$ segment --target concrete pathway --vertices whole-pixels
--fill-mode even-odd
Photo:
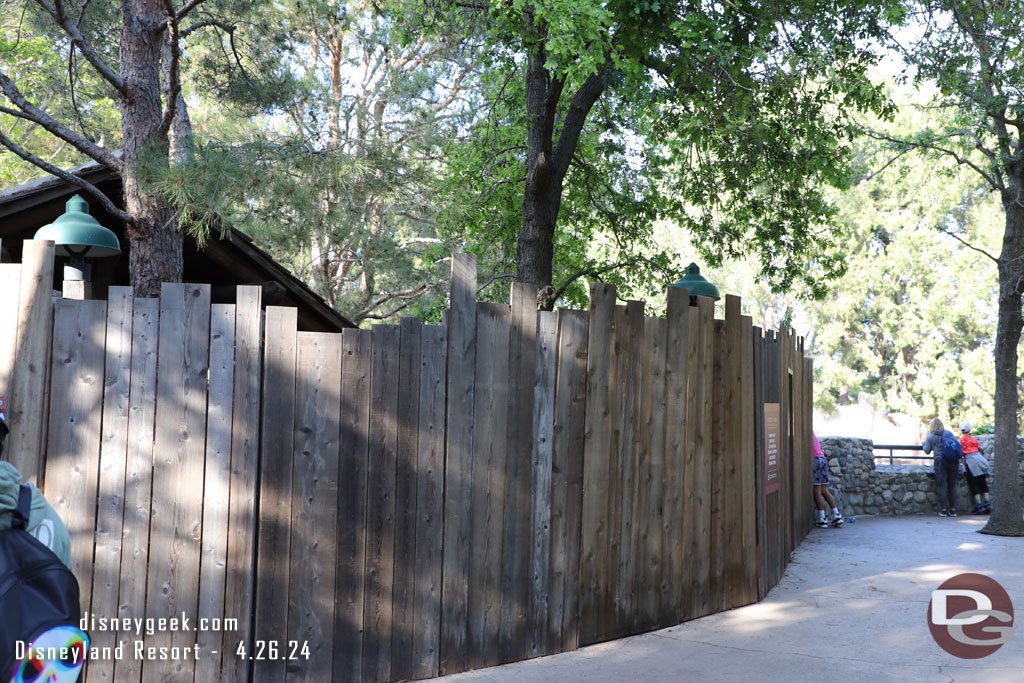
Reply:
[[[782,581],[762,602],[648,634],[596,645],[574,652],[437,679],[451,683],[651,683],[743,681],[757,683],[812,681],[830,683],[849,681],[977,681],[981,682],[1024,681],[1024,538],[994,537],[975,533],[983,524],[982,517],[964,516],[955,519],[917,516],[893,518],[862,518],[839,529],[814,529],[795,552]],[[945,579],[965,571],[987,574],[1003,585],[1015,605],[1016,638],[988,657],[974,660],[957,659],[941,650],[929,634],[926,615],[931,594]]]

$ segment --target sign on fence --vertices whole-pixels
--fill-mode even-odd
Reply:
[[[778,491],[780,483],[779,476],[780,414],[780,403],[766,403],[764,407],[765,421],[765,493],[769,494]]]

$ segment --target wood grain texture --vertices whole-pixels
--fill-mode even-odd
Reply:
[[[693,443],[694,461],[693,469],[694,527],[690,588],[691,606],[685,617],[692,619],[709,613],[710,598],[712,501],[713,485],[713,423],[715,335],[714,307],[712,299],[697,296],[696,363],[689,372],[695,384]]]
[[[739,394],[741,405],[740,447],[741,459],[741,487],[744,509],[742,524],[742,557],[743,587],[738,604],[749,604],[759,600],[758,591],[757,529],[758,509],[757,502],[762,495],[756,484],[756,457],[754,402],[754,373],[753,326],[751,316],[742,316],[738,341],[740,357],[740,383]]]
[[[443,517],[446,371],[447,331],[443,326],[430,326],[423,327],[421,342],[420,406],[417,465],[417,506],[416,551],[417,582],[414,609],[415,637],[413,646],[414,678],[426,678],[436,676],[439,669],[439,654],[441,611]]]
[[[581,536],[582,531],[584,468],[584,440],[586,413],[588,342],[588,321],[586,312],[559,310],[559,370],[554,437],[554,455],[558,474],[563,476],[565,492],[564,519],[561,533],[556,533],[557,516],[553,510],[552,538],[553,542],[552,585],[558,588],[558,571],[563,571],[561,611],[556,608],[551,609],[549,629],[553,635],[560,630],[562,651],[571,651],[579,648],[579,615]],[[559,564],[558,559],[564,552],[564,564]],[[552,597],[553,604],[557,607],[557,597]]]
[[[644,341],[642,357],[642,390],[640,420],[640,448],[638,464],[638,529],[635,552],[637,560],[635,628],[639,631],[652,630],[667,622],[663,614],[663,584],[666,574],[663,560],[664,510],[663,502],[667,479],[665,449],[666,437],[666,384],[665,380],[667,323],[664,319],[647,317],[645,321]]]
[[[584,441],[584,479],[582,505],[579,618],[579,630],[578,641],[580,646],[600,641],[602,636],[599,615],[600,606],[607,598],[609,590],[608,555],[609,549],[609,523],[607,494],[611,477],[610,462],[612,427],[610,420],[610,400],[609,391],[613,320],[615,312],[616,291],[614,286],[603,283],[591,284],[587,359],[586,410]]]
[[[372,331],[352,329],[342,333],[342,383],[339,481],[343,483],[339,493],[337,517],[337,554],[334,660],[335,675],[340,679],[359,683],[362,679],[363,624],[366,580],[367,524],[370,391],[372,356]]]
[[[121,548],[117,618],[132,619],[145,617],[146,578],[148,562],[156,399],[159,324],[159,301],[155,299],[134,299],[133,309],[130,393]],[[112,680],[131,682],[141,681],[142,662],[132,657],[116,661]],[[118,631],[118,640],[135,640],[134,632]]]
[[[209,391],[207,410],[207,431],[202,516],[202,540],[200,566],[198,619],[206,619],[210,623],[218,623],[225,617],[229,502],[230,495],[232,424],[234,383],[235,327],[235,305],[216,304],[211,307]],[[196,641],[204,655],[195,662],[195,677],[201,680],[219,678],[224,648],[223,630],[212,629],[197,632]]]
[[[671,616],[668,621],[678,623],[686,616],[683,604],[687,571],[684,559],[694,529],[692,520],[686,517],[686,505],[694,496],[695,481],[687,477],[688,444],[686,440],[688,419],[688,379],[690,322],[688,290],[670,286],[668,292],[664,371],[666,424],[664,465],[663,528],[664,600]]]
[[[557,371],[557,314],[552,311],[539,311],[537,315],[537,323],[533,393],[533,450],[531,460],[531,486],[532,496],[530,540],[530,588],[527,633],[527,654],[532,657],[550,653],[554,645],[547,631],[550,594],[552,492],[553,444]]]
[[[503,527],[501,607],[500,622],[500,650],[502,663],[526,658],[528,652],[527,621],[530,586],[530,527],[532,504],[531,458],[535,436],[533,432],[534,372],[537,324],[536,287],[514,282],[511,297],[511,320],[509,364],[510,399],[508,430],[513,437],[509,439],[506,466],[505,514]]]
[[[414,608],[416,577],[415,537],[417,513],[417,472],[420,366],[422,323],[418,318],[403,318],[400,323],[398,431],[396,473],[396,509],[395,564],[392,667],[391,676],[397,680],[412,678],[415,667],[413,655],[414,631]]]
[[[254,576],[257,526],[256,515],[257,472],[259,461],[263,333],[262,286],[240,286],[236,288],[233,400],[231,429],[230,480],[227,553],[228,567],[225,579],[225,617],[238,619],[238,629],[222,632],[223,648],[220,675],[221,680],[240,682],[248,680],[250,667],[247,661],[235,656],[239,642],[251,642],[254,623]]]
[[[614,600],[614,634],[624,635],[636,632],[633,625],[635,605],[636,547],[636,535],[638,512],[637,476],[640,435],[639,421],[641,386],[640,378],[644,327],[644,302],[632,300],[627,302],[623,338],[621,369],[619,422],[621,429],[618,445],[621,477],[618,532],[617,583]]]
[[[70,535],[72,564],[80,589],[82,611],[90,610],[94,552],[95,501],[97,496],[101,411],[96,408],[102,405],[105,349],[106,302],[60,300],[55,311],[52,380],[54,384],[50,409],[47,467],[48,485],[44,491],[49,502],[64,522]]]
[[[340,393],[342,347],[340,334],[298,332],[296,339],[296,365],[291,527],[288,618],[288,639],[308,647],[309,657],[291,660],[286,667],[289,680],[322,681],[331,677],[333,670],[334,619],[335,605],[334,595],[337,554],[337,523]]]
[[[477,350],[476,339],[476,259],[474,255],[454,254],[452,263],[451,308],[448,317],[448,349],[446,450],[441,634],[440,649],[440,673],[444,675],[465,670],[468,633],[468,600],[471,521],[469,517],[472,499],[472,461],[474,449],[474,376]]]
[[[363,680],[368,683],[391,681],[391,669],[394,604],[396,509],[395,496],[398,428],[397,417],[399,401],[398,397],[400,334],[397,326],[375,325],[372,330],[372,362],[370,395],[368,481],[366,564],[365,576],[363,625]]]
[[[54,310],[52,296],[54,257],[54,246],[52,241],[24,240],[20,276],[17,333],[12,385],[7,393],[9,402],[7,420],[10,432],[5,446],[4,457],[18,469],[24,480],[43,485],[44,454],[46,450],[47,418],[47,400],[49,387],[50,353],[53,341]]]
[[[202,496],[197,488],[203,480],[206,429],[207,375],[209,367],[210,289],[208,285],[164,284],[161,293],[156,417],[150,559],[147,583],[146,614],[156,618],[195,614],[197,610],[202,519]],[[144,661],[143,678],[157,677],[163,680],[192,680],[194,663],[189,660]],[[158,633],[146,637],[147,645],[159,647],[192,647],[195,643],[195,631],[178,630]]]
[[[475,450],[471,520],[471,545],[468,617],[469,623],[467,666],[472,669],[499,663],[500,642],[501,577],[505,499],[506,459],[508,445],[510,306],[502,304],[479,303],[477,313],[477,339],[479,348],[487,351],[477,354],[475,399],[476,433],[481,436]]]
[[[292,454],[294,450],[294,421],[296,397],[296,353],[297,313],[295,309],[269,306],[265,311],[266,336],[264,349],[262,427],[260,456],[259,507],[255,602],[254,640],[280,640],[287,631],[287,618],[290,565],[282,559],[290,557],[290,528],[292,512]],[[252,662],[254,680],[278,683],[285,678],[285,661],[262,660]]]
[[[132,355],[133,299],[131,289],[126,287],[111,287],[108,293],[102,409],[102,429],[100,447],[98,492],[91,611],[97,614],[111,616],[117,615],[124,519],[125,471],[128,454],[128,433]],[[113,680],[116,661],[111,658],[89,661],[89,680]],[[116,646],[116,631],[93,632],[90,645],[100,648]]]

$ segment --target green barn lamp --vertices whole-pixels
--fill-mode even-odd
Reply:
[[[66,211],[52,223],[42,227],[35,233],[34,240],[52,240],[55,244],[55,254],[68,257],[68,262],[64,267],[65,295],[71,298],[84,298],[91,278],[91,265],[85,260],[119,255],[121,251],[117,236],[110,230],[100,225],[96,219],[89,214],[88,204],[77,194],[66,202]]]
[[[709,297],[716,301],[720,299],[720,296],[718,288],[700,275],[700,270],[696,263],[691,263],[686,269],[686,274],[681,280],[671,286],[688,289],[691,297],[691,304],[697,303],[692,297],[701,296]]]

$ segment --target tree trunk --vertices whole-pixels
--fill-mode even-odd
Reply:
[[[183,91],[179,89],[176,98],[175,113],[170,131],[169,148],[169,162],[176,167],[186,164],[192,160],[194,136],[191,122],[183,95]],[[166,107],[170,105],[171,87],[171,64],[173,57],[169,31],[163,31],[163,96]]]
[[[553,244],[563,185],[561,179],[552,179],[548,173],[536,164],[528,170],[523,206],[523,228],[518,240],[518,248],[517,281],[542,287],[552,283],[554,250]]]
[[[1016,536],[1024,535],[1019,480],[1019,460],[1017,454],[1018,418],[1019,402],[1017,381],[1018,347],[1023,326],[1021,289],[1024,284],[1024,265],[1020,256],[1024,251],[1024,209],[1015,201],[1024,183],[1024,178],[1015,178],[1003,199],[1006,222],[1002,250],[998,263],[999,299],[995,354],[995,463],[992,513],[982,532],[999,535]]]
[[[553,242],[558,213],[560,208],[564,172],[560,173],[553,163],[553,147],[555,108],[561,93],[561,83],[554,82],[545,66],[546,57],[543,45],[545,26],[534,22],[532,6],[528,6],[525,13],[528,35],[531,45],[525,74],[527,117],[527,168],[523,204],[523,228],[518,239],[517,256],[517,281],[542,287],[551,284],[554,252]]]
[[[161,282],[181,282],[183,274],[182,237],[173,220],[173,213],[159,195],[145,187],[143,176],[145,166],[168,164],[168,137],[160,131],[163,114],[161,95],[162,38],[160,28],[165,18],[160,0],[132,0],[122,3],[121,72],[127,91],[120,101],[122,119],[125,209],[133,218],[133,223],[127,226],[129,242],[129,268],[135,295],[141,297],[158,297]]]

